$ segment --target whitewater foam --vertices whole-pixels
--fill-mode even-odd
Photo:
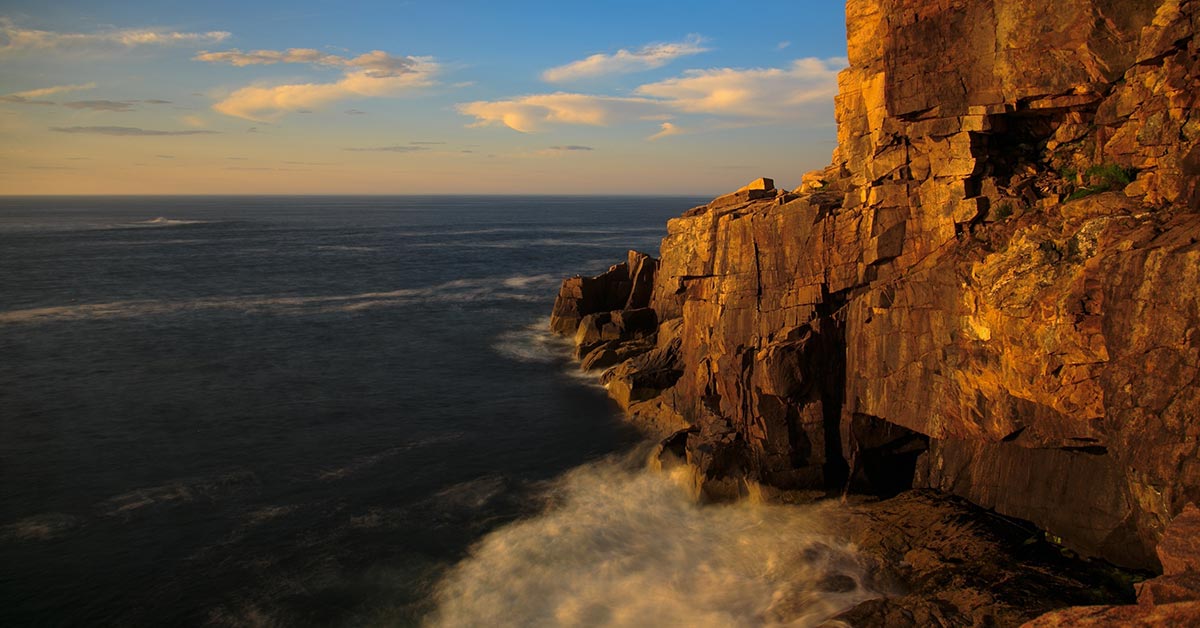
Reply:
[[[608,626],[812,626],[861,601],[880,596],[865,585],[865,571],[852,550],[828,533],[834,505],[784,506],[749,502],[700,506],[692,496],[693,478],[685,466],[659,472],[618,460],[607,460],[577,468],[554,484],[548,496],[549,507],[540,515],[508,525],[488,535],[474,547],[469,557],[451,569],[435,588],[436,609],[425,618],[427,626],[489,625],[494,626],[567,625]]]
[[[549,328],[549,318],[546,317],[524,327],[501,333],[492,344],[493,350],[505,357],[519,362],[534,363],[553,363],[567,360],[570,356],[571,342],[567,339],[552,333]]]

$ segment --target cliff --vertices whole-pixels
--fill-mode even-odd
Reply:
[[[1126,566],[1161,569],[1155,550],[1172,519],[1200,497],[1200,196],[1200,27],[1200,0],[850,0],[847,5],[850,67],[842,72],[836,104],[839,146],[828,169],[805,175],[802,187],[787,193],[764,179],[670,221],[659,261],[638,253],[600,277],[567,279],[559,294],[551,326],[574,336],[586,367],[602,368],[611,395],[636,418],[664,433],[664,448],[699,468],[709,497],[736,494],[750,480],[786,489],[819,488],[893,495],[910,488],[932,488],[1035,524],[1067,547]]]

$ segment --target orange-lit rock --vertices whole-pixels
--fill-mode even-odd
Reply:
[[[687,426],[670,443],[717,488],[746,477],[779,487],[893,493],[909,486],[931,487],[1038,525],[1069,548],[1125,565],[1156,569],[1163,531],[1188,502],[1200,502],[1200,111],[1199,1],[1193,0],[1018,2],[993,0],[850,0],[847,5],[850,67],[841,73],[836,108],[839,145],[830,168],[808,175],[793,194],[759,181],[669,221],[661,260],[637,262],[655,271],[651,283],[632,281],[628,270],[565,282],[555,312],[555,330],[573,335],[585,314],[648,305],[672,336],[672,349],[627,360],[609,372],[610,390],[631,411],[658,426]],[[633,299],[621,282],[638,284],[646,300]]]

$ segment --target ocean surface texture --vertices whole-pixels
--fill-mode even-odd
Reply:
[[[803,611],[773,612],[809,580],[833,570],[854,574],[853,556],[807,531],[812,511],[747,505],[697,509],[680,478],[644,469],[645,449],[592,379],[576,373],[561,342],[545,333],[547,315],[563,275],[601,272],[633,248],[657,255],[666,220],[705,199],[612,197],[211,198],[0,199],[0,625],[448,625],[750,625],[778,622],[803,625],[862,597],[863,592],[806,601]]]

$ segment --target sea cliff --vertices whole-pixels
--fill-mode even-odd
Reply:
[[[850,67],[842,72],[836,104],[839,143],[830,167],[804,175],[801,187],[785,192],[764,178],[671,220],[658,259],[636,252],[601,276],[564,280],[552,317],[553,330],[574,337],[585,368],[601,369],[610,394],[639,423],[662,434],[663,448],[696,467],[709,498],[731,497],[753,482],[784,489],[818,489],[892,496],[909,489],[933,489],[1038,526],[1062,546],[1127,567],[1160,571],[1157,549],[1170,522],[1200,497],[1200,100],[1200,2],[1189,0],[1037,0],[848,0],[847,19]]]

